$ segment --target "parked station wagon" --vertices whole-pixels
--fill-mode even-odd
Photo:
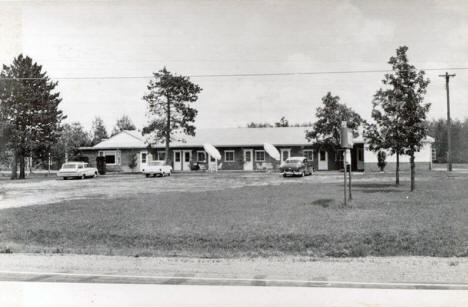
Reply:
[[[56,176],[61,177],[65,180],[69,178],[79,178],[84,179],[87,177],[96,177],[98,173],[97,169],[93,167],[89,167],[87,162],[68,162],[63,164],[60,170],[58,172]]]
[[[167,165],[165,161],[150,161],[147,166],[143,169],[142,170],[146,177],[153,176],[170,176],[172,171],[172,167],[169,165]]]
[[[313,171],[313,168],[305,157],[290,157],[280,165],[280,173],[282,173],[284,177],[289,176],[300,176],[311,175]]]

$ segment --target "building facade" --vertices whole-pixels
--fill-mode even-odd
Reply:
[[[183,141],[175,141],[171,143],[168,160],[174,171],[200,171],[213,169],[229,171],[278,171],[281,162],[292,156],[305,156],[311,163],[316,171],[338,170],[343,168],[343,152],[339,149],[329,149],[321,148],[307,141],[305,137],[307,128],[299,127],[278,127],[276,128],[235,128],[201,129],[197,130],[196,136],[185,136]],[[107,170],[119,172],[140,172],[150,161],[161,160],[166,160],[164,144],[156,144],[148,145],[137,131],[122,131],[122,132],[92,147],[80,147],[81,154],[88,157],[91,165],[95,165],[97,156],[105,156]],[[354,146],[351,152],[351,166],[354,171],[377,170],[376,154],[370,151],[362,138],[354,139]],[[430,169],[432,161],[427,151],[431,152],[431,144],[430,139],[416,158],[418,168]],[[280,161],[273,159],[264,149],[264,143],[275,145],[280,154]],[[204,149],[204,144],[211,144],[221,153],[221,159],[217,160],[210,156]],[[402,157],[402,169],[409,162]],[[392,164],[392,156],[388,156],[388,165]]]

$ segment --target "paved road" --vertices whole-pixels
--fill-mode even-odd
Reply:
[[[362,306],[468,306],[468,290],[436,290],[368,289],[292,287],[261,287],[227,286],[173,285],[155,285],[76,283],[13,282],[0,282],[0,306],[7,306],[37,307],[46,306],[194,306]]]
[[[160,276],[134,275],[102,274],[70,273],[44,272],[0,271],[0,281],[42,282],[91,283],[133,284],[187,285],[226,286],[270,286],[279,287],[319,287],[342,288],[392,289],[441,290],[468,290],[468,284],[460,283],[456,284],[446,283],[422,283],[370,282],[336,281],[311,280],[289,279],[277,279],[269,278],[265,275],[255,275],[250,278],[214,277],[210,277],[196,276],[192,274],[158,275]]]

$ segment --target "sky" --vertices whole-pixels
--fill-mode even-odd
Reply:
[[[407,44],[410,62],[420,69],[468,67],[468,1],[212,1],[199,0],[185,1],[162,1],[64,1],[0,2],[0,64],[8,64],[20,53],[30,56],[45,68],[51,78],[59,81],[58,89],[63,99],[60,107],[68,117],[67,122],[79,121],[89,129],[94,116],[101,116],[110,132],[119,117],[126,113],[140,129],[148,122],[146,104],[142,99],[150,76],[165,66],[172,72],[185,75],[233,74],[369,70],[389,70],[388,60],[399,46]],[[329,90],[366,119],[370,118],[372,95],[380,88],[384,72],[352,74],[328,74],[289,76],[191,77],[203,90],[194,106],[199,110],[196,122],[197,128],[245,126],[249,122],[276,122],[284,115],[291,123],[314,122],[316,108],[320,106],[322,98]],[[457,76],[450,80],[452,118],[462,120],[468,116],[468,70],[447,70]],[[429,118],[446,118],[446,96],[444,79],[437,76],[445,71],[426,71],[431,81],[425,101],[432,103]],[[120,79],[61,79],[75,77],[139,77]]]

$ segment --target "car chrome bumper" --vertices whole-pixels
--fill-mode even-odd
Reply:
[[[82,175],[78,173],[62,172],[58,172],[57,175],[59,177],[79,177]]]
[[[281,174],[288,175],[301,175],[302,173],[302,171],[285,171]]]

